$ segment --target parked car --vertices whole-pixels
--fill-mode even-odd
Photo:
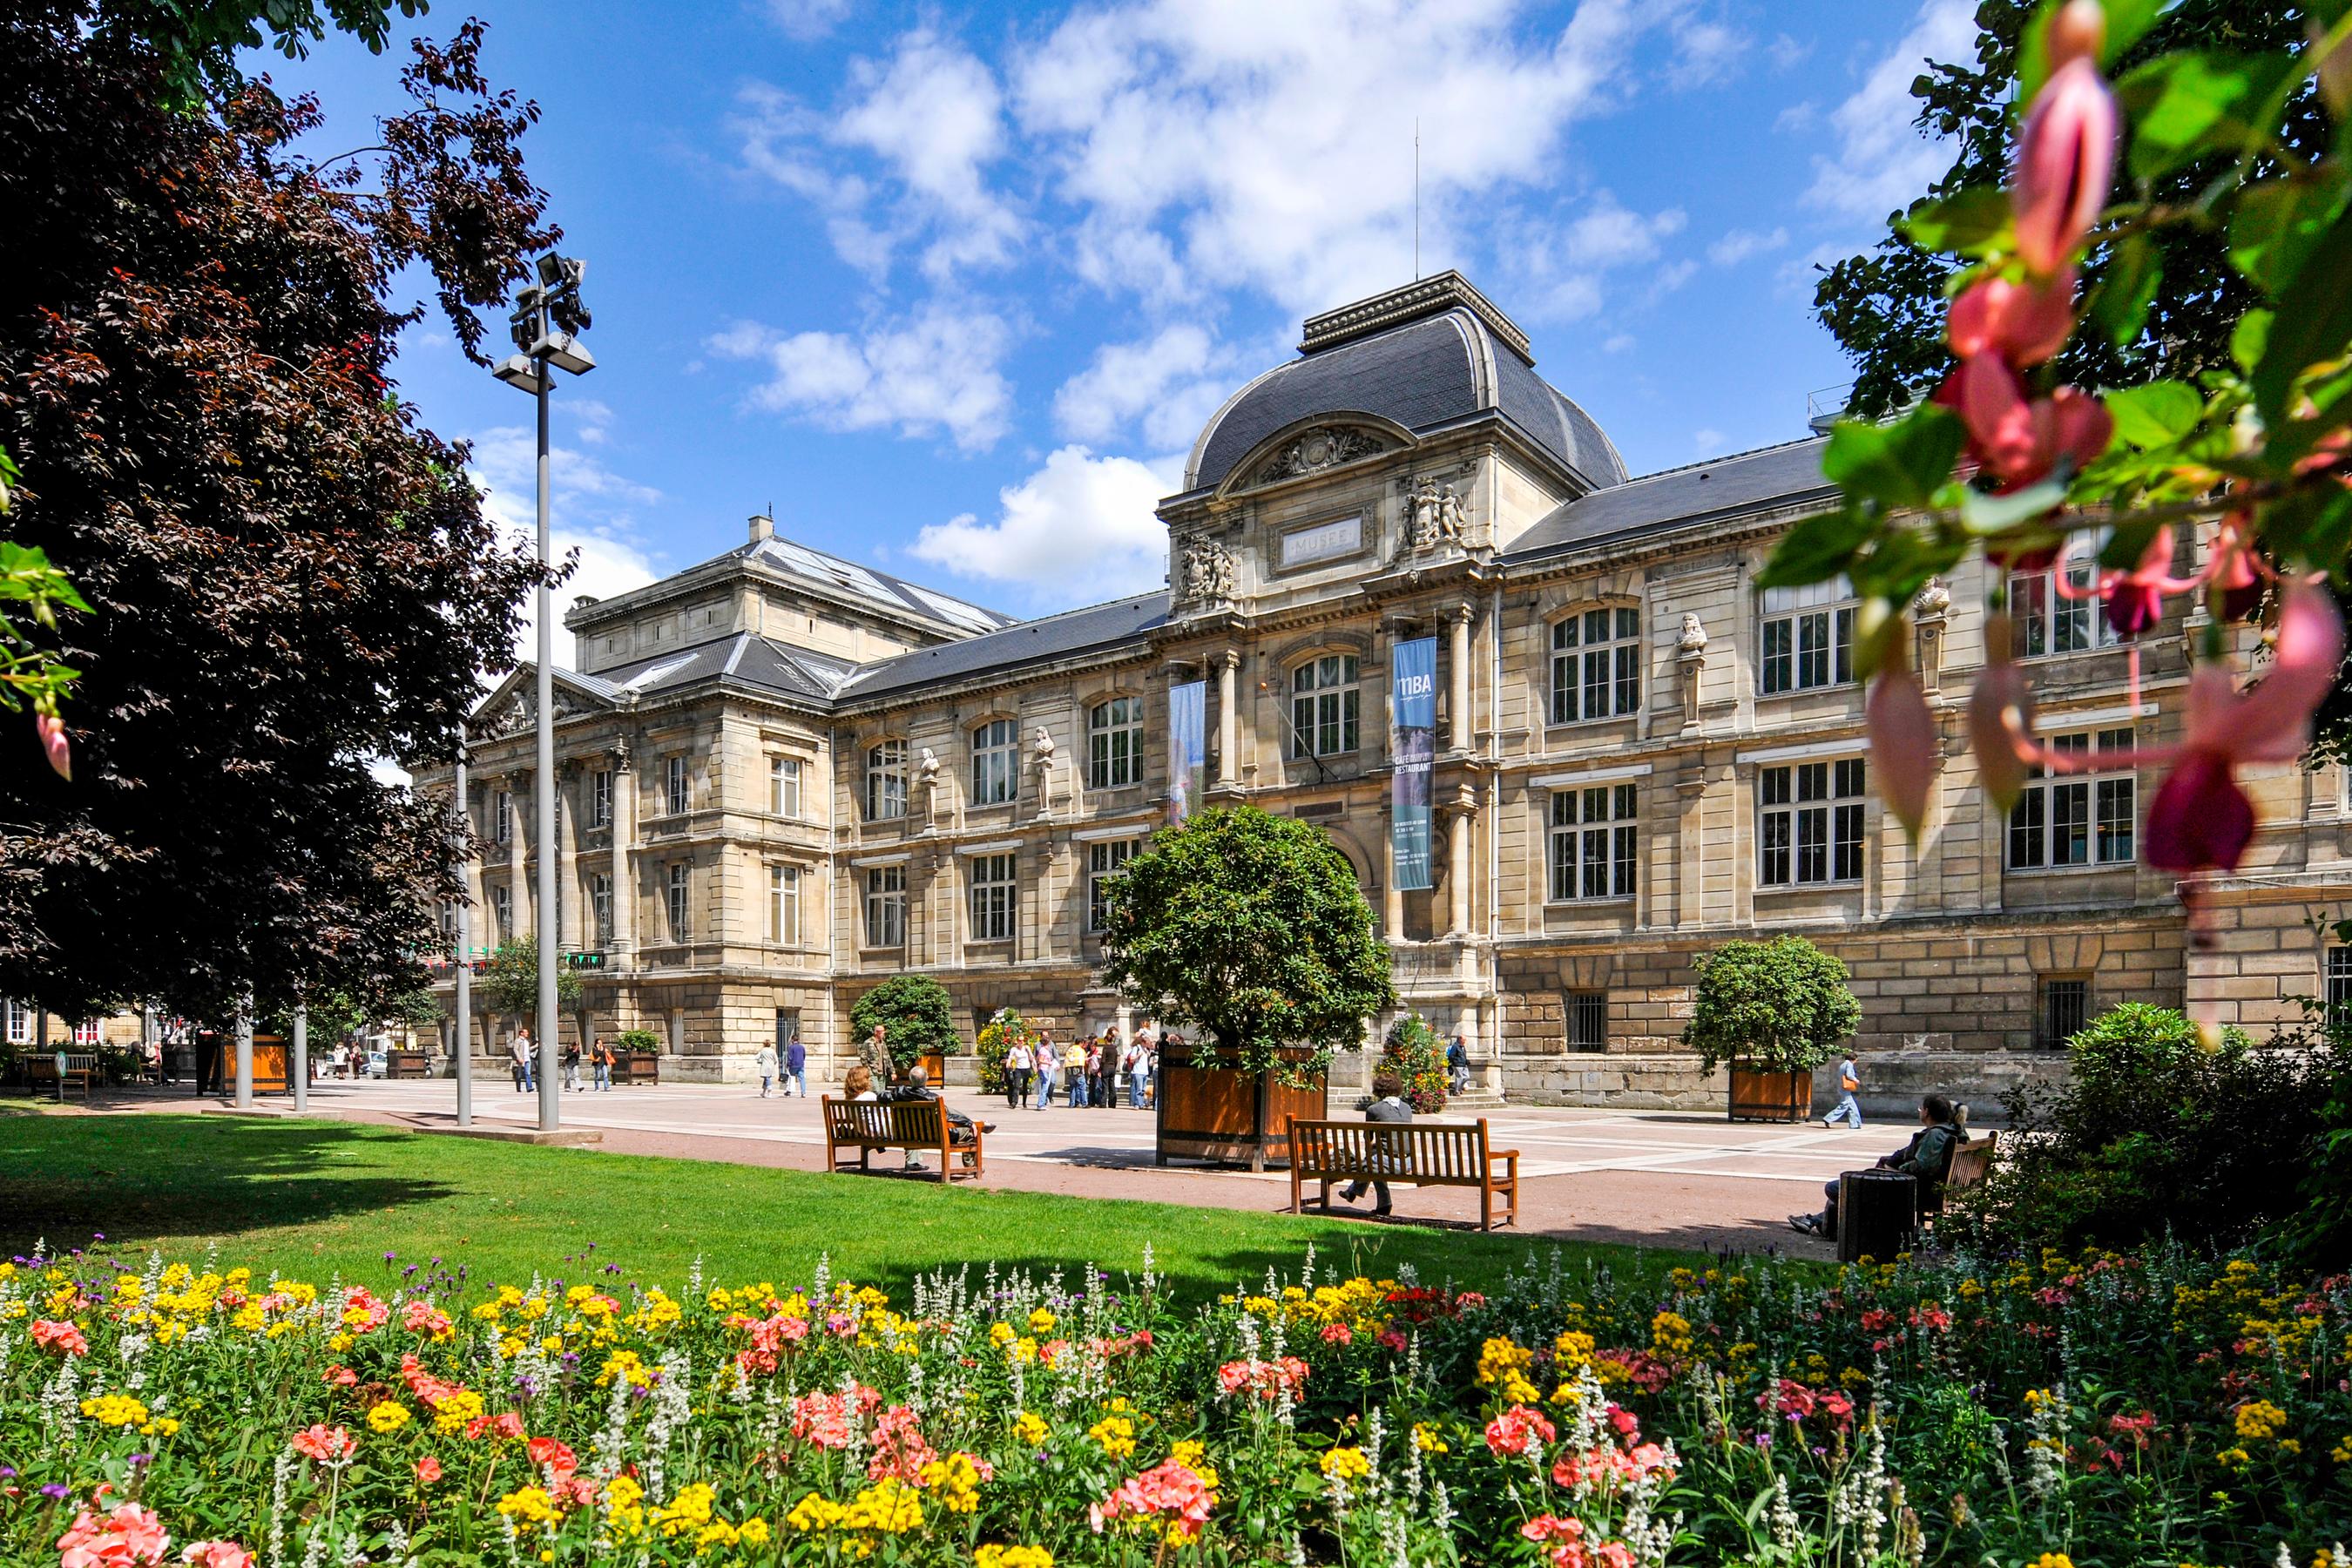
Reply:
[[[365,1076],[371,1079],[386,1079],[389,1073],[389,1054],[383,1050],[372,1048],[367,1053],[365,1063]]]

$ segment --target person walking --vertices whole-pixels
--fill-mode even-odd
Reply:
[[[772,1044],[763,1041],[755,1058],[755,1065],[760,1079],[760,1099],[770,1099],[779,1064],[776,1051]]]
[[[565,1043],[562,1048],[562,1058],[564,1089],[569,1091],[578,1091],[581,1087],[579,1072],[582,1052],[578,1042],[575,1038]]]
[[[1032,1110],[1041,1110],[1050,1106],[1055,1088],[1060,1058],[1049,1034],[1041,1033],[1034,1053],[1036,1086],[1036,1096]]]
[[[1465,1042],[1462,1035],[1458,1033],[1453,1037],[1446,1052],[1446,1059],[1451,1083],[1451,1093],[1459,1096],[1468,1091],[1470,1080],[1469,1061]]]
[[[1368,1121],[1389,1123],[1411,1123],[1413,1112],[1402,1099],[1403,1082],[1397,1074],[1384,1069],[1374,1074],[1370,1088],[1375,1098],[1364,1111]],[[1375,1215],[1388,1215],[1392,1210],[1389,1185],[1375,1177],[1370,1184],[1376,1198]],[[1360,1179],[1346,1184],[1339,1192],[1343,1200],[1352,1203],[1364,1192],[1365,1183]],[[1377,1170],[1386,1163],[1382,1157],[1375,1157],[1371,1163]]]
[[[518,1031],[510,1040],[509,1052],[517,1091],[526,1093],[533,1090],[533,1062],[534,1053],[528,1028]]]
[[[1034,1055],[1025,1041],[1016,1037],[1008,1048],[1003,1068],[1008,1108],[1018,1109],[1025,1103],[1034,1074]]]
[[[600,1036],[595,1038],[591,1056],[593,1088],[595,1091],[609,1091],[611,1087],[611,1071],[613,1064],[613,1052],[605,1039]]]
[[[1069,1052],[1066,1073],[1067,1083],[1066,1104],[1069,1109],[1084,1109],[1088,1105],[1090,1041],[1081,1040],[1073,1043]]]
[[[867,1039],[859,1044],[859,1058],[876,1081],[887,1084],[893,1074],[893,1065],[887,1039],[886,1025],[877,1024],[873,1027]]]
[[[1824,1127],[1836,1126],[1841,1120],[1849,1119],[1849,1130],[1860,1130],[1864,1123],[1856,1095],[1862,1086],[1856,1063],[1851,1054],[1841,1060],[1838,1068],[1840,1098],[1837,1105],[1823,1120]]]
[[[805,1074],[806,1048],[796,1029],[791,1035],[785,1048],[782,1068],[785,1092],[805,1100],[808,1094]]]

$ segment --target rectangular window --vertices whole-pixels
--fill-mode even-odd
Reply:
[[[2324,973],[2324,994],[2326,1008],[2331,1016],[2341,1020],[2352,1015],[2352,947],[2336,946],[2326,949]],[[12,1031],[15,1013],[11,1004]]]
[[[869,820],[902,819],[908,812],[907,742],[902,740],[887,740],[869,748],[866,760],[866,813]]]
[[[1551,901],[1559,902],[1631,898],[1635,890],[1637,786],[1625,784],[1559,790],[1551,795],[1549,848]]]
[[[1863,874],[1865,765],[1861,758],[1769,766],[1759,770],[1759,880],[1766,888],[1859,880]]]
[[[2076,532],[2064,547],[2061,563],[2039,572],[2011,574],[2008,580],[2012,658],[2026,658],[2088,651],[2116,646],[2123,640],[2107,622],[2095,591],[2096,556],[2104,542],[2104,531],[2095,530]]]
[[[1766,589],[1761,605],[1759,671],[1761,692],[1770,695],[1849,683],[1853,679],[1852,658],[1855,609],[1852,586],[1843,577],[1798,588]]]
[[[788,946],[798,945],[801,940],[801,873],[797,867],[772,866],[769,870],[768,911],[768,942]]]
[[[1569,992],[1567,998],[1568,1049],[1579,1052],[1601,1052],[1606,1049],[1607,1026],[1607,994],[1600,991]]]
[[[34,1012],[25,1005],[13,1001],[5,1003],[5,1038],[11,1044],[25,1044],[33,1042],[35,1032]]]
[[[71,1033],[72,1043],[81,1046],[95,1046],[101,1043],[101,1026],[98,1022],[93,1021],[74,1025]]]
[[[803,764],[799,758],[772,757],[770,764],[770,810],[772,816],[798,819],[803,814],[802,790]]]
[[[979,805],[1010,803],[1016,798],[1018,752],[1016,725],[1012,719],[1000,719],[981,725],[971,732],[971,804]]]
[[[613,775],[610,770],[598,770],[590,774],[589,826],[593,828],[606,828],[613,824]]]
[[[1567,616],[1552,626],[1550,723],[1562,724],[1632,714],[1639,709],[1641,683],[1640,612],[1633,606],[1592,609]]]
[[[976,942],[1010,941],[1013,937],[1017,890],[1015,880],[1015,856],[1009,853],[969,857],[968,863],[970,918],[970,940]]]
[[[904,867],[894,866],[868,868],[866,886],[866,942],[872,947],[898,947],[904,943],[906,921],[906,886]]]
[[[1094,706],[1089,716],[1089,779],[1092,789],[1110,789],[1141,783],[1143,752],[1143,703],[1141,698],[1116,698]]]
[[[609,949],[613,942],[614,921],[614,882],[610,875],[594,873],[590,876],[590,896],[594,945],[599,951]]]
[[[494,930],[490,934],[493,944],[513,940],[519,933],[514,931],[512,913],[513,905],[511,889],[504,885],[493,889],[491,894]]]
[[[2128,754],[2134,743],[2133,731],[2125,728],[2051,737],[2052,750],[2084,757],[2090,764],[2082,771],[2053,773],[2035,767],[2011,811],[2009,825],[2009,868],[2014,871],[2130,864],[2136,853],[2136,775],[2119,766],[2111,772],[2102,765],[2105,757]]]
[[[685,861],[669,864],[667,874],[666,908],[668,940],[674,943],[682,943],[688,940],[688,907],[689,868]]]
[[[1123,869],[1138,850],[1140,841],[1132,839],[1093,842],[1089,845],[1088,900],[1088,932],[1098,933],[1107,928],[1108,885]]]
[[[512,839],[512,806],[510,792],[501,789],[492,795],[492,812],[493,819],[491,836],[494,842],[502,845],[510,844]]]
[[[1310,660],[1293,670],[1292,757],[1298,758],[1343,754],[1356,751],[1360,742],[1359,660],[1352,655],[1330,655]]]
[[[685,754],[675,754],[665,758],[665,806],[667,814],[673,816],[685,815],[690,805],[688,760]]]
[[[2080,977],[2042,977],[2038,982],[2035,1046],[2047,1049],[2061,1049],[2085,1026],[2089,995],[2089,980]]]

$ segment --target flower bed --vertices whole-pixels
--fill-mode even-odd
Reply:
[[[1491,1298],[1318,1270],[1184,1313],[1150,1279],[934,1277],[901,1303],[843,1281],[690,1283],[678,1295],[583,1264],[589,1277],[480,1290],[430,1268],[372,1289],[76,1257],[0,1266],[0,1557],[12,1563],[1504,1563],[1601,1568],[1662,1563],[2290,1564],[2319,1563],[2352,1519],[2352,1286],[2292,1284],[2243,1259],[2211,1265],[2168,1254],[1971,1268],[1912,1260],[1834,1272],[1762,1260],[1637,1279],[1541,1268]]]

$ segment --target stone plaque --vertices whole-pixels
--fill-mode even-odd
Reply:
[[[1286,569],[1357,553],[1363,546],[1363,519],[1359,515],[1295,531],[1281,537],[1280,562]]]

